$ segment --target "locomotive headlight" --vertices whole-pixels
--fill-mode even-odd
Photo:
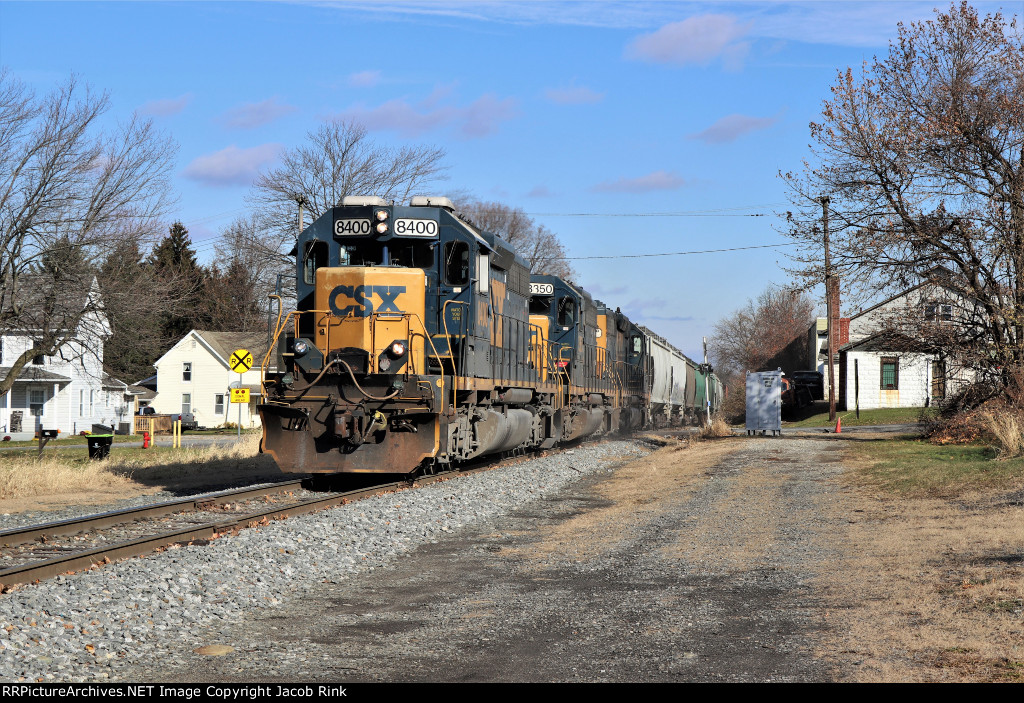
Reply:
[[[376,225],[376,230],[378,234],[385,234],[388,230],[388,226],[386,222],[381,222]]]
[[[375,214],[376,219],[381,222],[382,222],[388,219],[388,212],[384,210],[378,210]]]
[[[406,350],[406,345],[402,342],[396,341],[391,345],[390,350],[391,354],[395,357],[399,357],[403,355]]]
[[[308,350],[308,344],[304,341],[300,339],[295,341],[293,345],[293,350],[296,355],[301,356],[305,354]]]

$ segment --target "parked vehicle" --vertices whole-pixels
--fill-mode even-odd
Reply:
[[[174,418],[181,422],[181,427],[183,431],[188,430],[195,430],[199,429],[193,413],[183,413],[178,415]]]
[[[824,400],[824,393],[823,374],[818,371],[809,370],[807,371],[795,371],[792,375],[792,379],[795,385],[806,387],[812,400]]]

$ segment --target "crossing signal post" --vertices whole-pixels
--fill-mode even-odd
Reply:
[[[239,441],[242,421],[241,416],[242,404],[248,404],[250,399],[250,394],[248,388],[243,387],[243,374],[251,369],[253,365],[253,358],[251,353],[246,349],[238,349],[234,351],[229,359],[229,364],[231,369],[239,374],[238,388],[231,389],[231,402],[238,404],[238,425],[237,434]]]

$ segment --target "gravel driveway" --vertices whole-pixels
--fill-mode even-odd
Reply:
[[[185,656],[164,666],[150,662],[120,672],[119,678],[176,681],[830,681],[837,675],[833,663],[815,656],[817,637],[825,632],[828,609],[815,592],[815,581],[834,558],[846,520],[832,507],[840,498],[840,483],[830,480],[841,468],[839,442],[795,438],[737,438],[657,453],[609,470],[590,472],[559,490],[406,553],[386,566],[351,578],[314,583],[299,597],[273,609],[249,609],[205,638],[235,650],[222,657]]]

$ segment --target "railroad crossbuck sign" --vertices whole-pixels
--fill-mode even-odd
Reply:
[[[231,388],[231,403],[243,403],[248,404],[250,401],[250,389],[246,388]]]
[[[229,358],[229,365],[232,371],[240,374],[249,371],[252,367],[254,362],[252,354],[246,349],[236,349]]]

